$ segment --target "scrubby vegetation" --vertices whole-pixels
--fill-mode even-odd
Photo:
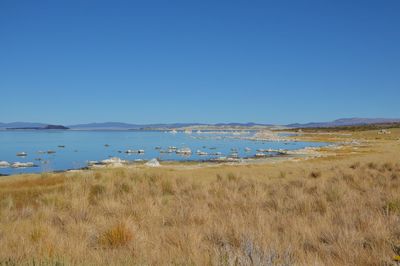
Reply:
[[[141,171],[130,169],[87,171],[71,174],[50,174],[2,183],[0,195],[0,264],[7,265],[31,264],[48,265],[117,265],[147,264],[156,265],[175,264],[184,265],[390,265],[399,254],[400,246],[400,165],[396,162],[357,162],[333,165],[328,168],[300,168],[296,171],[280,169],[276,174],[263,174],[248,167],[239,171],[214,169],[203,179],[189,173],[171,170]]]
[[[354,132],[363,131],[376,130],[385,129],[400,128],[400,123],[399,123],[393,122],[395,123],[380,123],[376,124],[354,125],[346,126],[324,127],[316,127],[302,128],[298,128],[286,130],[284,131],[296,131],[301,130],[304,132],[317,132],[321,131],[324,132],[328,131],[332,132],[345,131],[350,131]]]

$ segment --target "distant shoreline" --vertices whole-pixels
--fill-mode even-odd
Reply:
[[[0,122],[0,130],[23,130],[30,129],[35,130],[52,129],[85,130],[115,130],[126,131],[124,130],[149,131],[192,130],[241,130],[259,130],[263,129],[278,130],[283,130],[288,129],[292,130],[305,129],[329,129],[334,128],[343,129],[347,129],[347,127],[370,128],[374,125],[393,127],[400,127],[400,119],[392,118],[341,118],[333,121],[323,122],[298,123],[286,124],[278,124],[262,123],[246,122],[240,123],[236,122],[218,123],[163,123],[141,124],[135,124],[119,122],[107,122],[64,125],[32,122],[14,122],[4,123]]]

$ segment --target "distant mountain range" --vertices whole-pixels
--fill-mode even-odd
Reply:
[[[91,123],[85,124],[69,125],[64,128],[60,126],[51,125],[43,123],[19,122],[15,122],[11,123],[0,123],[0,129],[60,129],[83,130],[135,130],[168,129],[202,126],[227,127],[243,127],[266,126],[274,126],[270,124],[244,123],[220,123],[216,124],[194,123],[185,123],[155,124],[133,124],[118,122]]]
[[[0,123],[0,129],[57,129],[86,130],[137,130],[166,129],[207,126],[214,127],[271,127],[276,126],[271,124],[251,123],[219,123],[215,124],[195,123],[148,124],[132,124],[117,122],[91,123],[65,126],[57,125],[51,125],[43,123],[19,122],[13,122],[11,123]],[[374,118],[343,118],[328,122],[314,122],[302,124],[298,123],[284,125],[284,127],[297,128],[330,127],[360,125],[376,124],[389,123],[400,123],[400,119]]]
[[[129,130],[152,129],[169,129],[190,127],[201,126],[206,126],[227,127],[237,127],[241,126],[241,127],[264,126],[274,126],[270,124],[243,123],[220,123],[216,124],[194,123],[182,123],[160,124],[131,124],[116,122],[106,122],[104,123],[95,123],[74,125],[67,126],[71,129],[78,130],[99,130],[103,129],[126,130],[131,129]]]
[[[103,123],[95,123],[83,124],[73,125],[67,126],[71,129],[76,130],[105,130],[103,129],[112,130],[137,130],[141,129],[170,128],[177,128],[195,125],[201,125],[196,123],[191,124],[187,123],[161,124],[132,124],[117,122],[105,122]]]

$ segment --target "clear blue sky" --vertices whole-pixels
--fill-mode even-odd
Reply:
[[[68,124],[87,122],[118,121],[134,123],[177,122],[247,122],[286,123],[330,120],[341,117],[400,117],[400,1],[349,1],[345,0],[289,1],[186,1],[135,1],[63,0],[35,1],[1,0],[0,8],[0,122],[29,121]]]

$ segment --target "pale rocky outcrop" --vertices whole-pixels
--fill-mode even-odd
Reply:
[[[122,166],[123,163],[125,163],[125,161],[117,157],[111,157],[113,158],[106,159],[101,161],[102,164],[110,165],[115,166]]]
[[[6,161],[0,161],[0,168],[7,167],[11,166],[10,165],[10,163]]]
[[[20,168],[33,167],[35,166],[34,163],[30,162],[22,163],[24,162],[16,162],[12,164],[11,167],[16,168]]]
[[[147,162],[146,163],[145,165],[147,166],[154,167],[159,167],[160,165],[160,164],[157,159],[153,159]]]

